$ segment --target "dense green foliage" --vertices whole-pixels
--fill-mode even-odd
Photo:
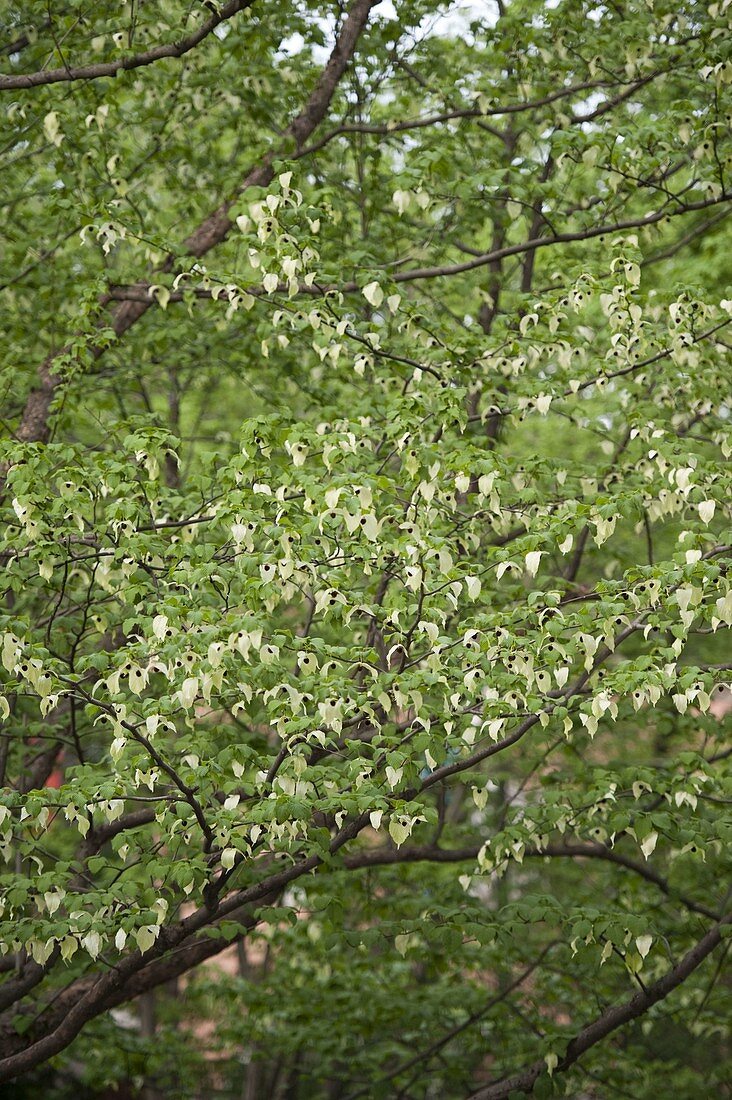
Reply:
[[[119,1096],[315,1099],[544,1096],[729,1096],[727,951],[730,752],[724,742],[732,603],[730,380],[730,2],[513,0],[459,6],[434,0],[265,0],[220,4],[69,2],[0,5],[2,234],[0,730],[0,1080],[7,1096]]]

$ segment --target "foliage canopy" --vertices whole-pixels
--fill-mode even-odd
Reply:
[[[0,1081],[61,1098],[125,1083],[135,1095],[311,1098],[446,1097],[727,1095],[724,1032],[730,777],[724,738],[732,615],[730,493],[730,95],[730,2],[519,0],[463,6],[426,0],[69,3],[2,5],[2,424],[0,668],[1,872]]]

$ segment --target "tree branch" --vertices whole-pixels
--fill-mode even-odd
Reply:
[[[123,957],[112,969],[97,977],[90,985],[87,978],[74,980],[60,995],[63,1011],[56,1014],[46,1034],[30,1043],[22,1050],[0,1059],[0,1083],[27,1072],[66,1048],[87,1024],[103,1012],[110,1005],[127,999],[126,991],[131,988],[140,993],[135,977],[155,960],[180,947],[194,934],[212,923],[212,911],[205,904],[172,928],[162,928],[155,944],[143,955],[138,949]],[[265,901],[267,897],[303,875],[314,870],[323,863],[323,856],[313,855],[221,900],[216,912],[216,920],[253,904]],[[368,814],[364,813],[343,826],[330,843],[329,850],[332,855],[362,830],[368,822]]]
[[[524,858],[550,858],[597,859],[623,867],[656,886],[671,900],[677,900],[687,909],[715,921],[720,920],[720,914],[689,897],[673,890],[668,881],[650,867],[601,844],[590,842],[583,842],[575,844],[549,844],[541,849],[533,849],[524,851]],[[372,849],[344,857],[343,865],[350,870],[417,862],[450,863],[476,860],[483,844],[476,844],[454,849],[444,849],[434,845],[417,846],[399,849],[388,847]]]
[[[483,254],[471,260],[456,264],[419,268],[397,273],[393,276],[393,281],[397,283],[453,275],[477,269],[495,260],[562,243],[570,243],[589,240],[607,234],[653,225],[666,218],[697,210],[705,209],[730,201],[731,195],[724,194],[717,198],[705,199],[683,205],[672,212],[666,209],[652,212],[640,218],[633,218],[615,223],[592,226],[582,230],[557,234],[553,236],[535,238]]]
[[[303,109],[288,126],[283,135],[285,142],[294,140],[298,150],[324,118],[333,95],[355,50],[370,13],[381,0],[354,0],[328,61],[316,86]],[[225,240],[232,226],[229,211],[240,195],[250,186],[266,186],[274,176],[273,162],[279,149],[266,153],[259,164],[248,173],[233,195],[212,212],[183,243],[183,252],[200,257]],[[56,357],[69,351],[69,346],[51,355],[39,366],[38,385],[29,395],[17,434],[20,442],[42,442],[47,439],[50,407],[60,380],[53,370]],[[117,338],[129,330],[150,308],[152,301],[148,296],[145,300],[124,302],[113,314],[111,326]],[[88,349],[94,360],[103,354],[104,344],[94,344]],[[173,269],[174,258],[170,255],[160,270],[167,273]]]
[[[0,47],[0,54],[11,55],[18,53],[27,47],[31,42],[32,31],[26,31],[10,42]],[[50,20],[46,19],[41,25],[39,29],[42,31],[47,29],[50,25]]]
[[[103,77],[114,77],[120,72],[147,66],[166,58],[179,58],[192,50],[222,23],[231,18],[240,11],[250,7],[255,0],[229,0],[218,13],[213,15],[194,32],[177,42],[156,46],[143,53],[107,62],[71,67],[63,67],[24,74],[0,75],[0,91],[23,89],[63,82],[97,79]]]
[[[732,913],[725,916],[673,967],[660,979],[637,993],[627,1001],[610,1007],[578,1033],[569,1043],[565,1053],[555,1068],[554,1073],[565,1072],[587,1051],[620,1027],[644,1014],[655,1004],[664,999],[676,988],[684,982],[719,945],[722,939],[722,929],[732,923]],[[514,1092],[531,1093],[538,1078],[546,1069],[546,1062],[542,1058],[517,1074],[493,1083],[473,1093],[469,1100],[506,1100]]]
[[[606,223],[578,231],[533,238],[484,253],[476,253],[473,260],[457,264],[411,269],[393,274],[391,278],[395,284],[451,276],[480,268],[511,256],[516,256],[554,245],[580,242],[602,236],[652,225],[666,218],[677,217],[690,212],[730,202],[732,196],[726,194],[716,198],[683,205],[671,211],[665,209],[642,217],[615,223]],[[136,284],[113,285],[107,295],[108,299],[138,304],[146,310],[152,303],[149,282],[141,282]],[[360,293],[361,287],[357,281],[340,284],[301,286],[297,293],[310,297],[324,296],[331,293]],[[215,295],[226,301],[231,300],[218,289],[189,287],[170,291],[168,302],[181,302],[191,295],[200,299],[212,299]],[[253,297],[267,297],[268,293],[258,284],[239,288],[241,292]],[[272,293],[288,294],[289,288],[282,282]],[[635,364],[632,369],[638,369],[639,364]]]

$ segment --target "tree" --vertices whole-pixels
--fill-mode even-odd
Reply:
[[[312,1098],[725,1095],[724,963],[730,926],[727,853],[730,749],[723,742],[732,618],[729,323],[730,102],[729,3],[501,0],[494,4],[307,0],[61,5],[6,5],[2,13],[3,345],[0,739],[3,934],[0,961],[0,1081],[55,1097],[124,1086],[130,1095]]]

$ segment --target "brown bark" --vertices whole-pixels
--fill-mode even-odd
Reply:
[[[330,102],[352,56],[372,9],[380,0],[355,0],[344,22],[330,57],[302,111],[294,118],[284,132],[283,148],[294,140],[296,151],[300,149],[326,115]],[[224,241],[232,227],[229,211],[242,193],[252,186],[268,186],[274,175],[273,162],[280,149],[267,152],[260,162],[249,171],[233,195],[221,203],[183,242],[183,252],[199,258]],[[21,442],[45,442],[48,437],[51,404],[61,380],[53,369],[56,357],[68,351],[66,347],[60,352],[52,353],[39,367],[37,384],[28,397],[17,436]],[[147,311],[153,303],[147,299],[123,302],[112,315],[111,326],[118,338],[130,329]],[[89,349],[95,361],[103,354],[104,347],[98,343]],[[173,267],[173,259],[170,255],[160,270],[168,273]],[[137,285],[147,291],[147,284],[142,282]]]
[[[0,1059],[0,1082],[10,1080],[33,1069],[69,1046],[87,1023],[114,1005],[123,1003],[197,965],[196,953],[210,951],[211,940],[194,940],[196,934],[222,917],[237,914],[245,907],[262,904],[290,883],[322,864],[321,856],[313,855],[223,899],[214,913],[205,905],[172,927],[162,928],[158,940],[144,956],[137,950],[122,958],[112,970],[73,981],[54,998],[52,1008],[37,1019],[38,1028],[23,1040],[29,1045],[19,1050],[10,1042],[12,1033],[6,1030],[0,1037],[6,1056]],[[330,850],[333,855],[367,825],[369,815],[363,814],[343,827],[331,842]],[[228,881],[228,877],[221,877],[220,883]]]
[[[254,0],[230,0],[221,10],[203,23],[196,31],[177,42],[156,46],[141,54],[120,58],[114,61],[80,66],[65,66],[54,69],[44,69],[33,73],[0,75],[0,91],[24,89],[61,82],[97,79],[103,77],[115,77],[119,72],[132,70],[152,64],[164,58],[179,58],[192,50],[221,24],[242,10],[250,7]],[[28,44],[28,36],[23,36],[5,52],[12,52]]]
[[[579,1059],[581,1055],[620,1027],[642,1015],[655,1004],[662,1000],[686,980],[719,945],[722,939],[722,929],[732,923],[732,914],[728,914],[717,924],[673,967],[660,979],[637,993],[627,1001],[610,1007],[584,1028],[569,1042],[565,1053],[554,1070],[555,1074],[564,1072]],[[528,1068],[512,1076],[493,1083],[472,1094],[470,1100],[506,1100],[514,1092],[531,1093],[538,1078],[547,1069],[545,1061],[541,1059],[536,1061]]]

